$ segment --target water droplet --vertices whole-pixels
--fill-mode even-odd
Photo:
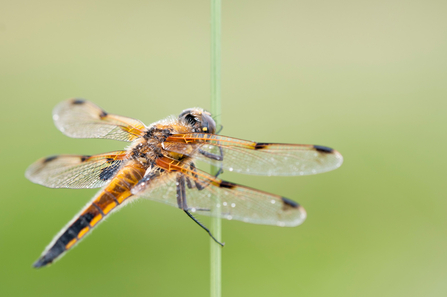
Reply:
[[[194,208],[191,209],[192,212],[196,212],[196,209]]]
[[[230,215],[229,214],[226,218],[229,220],[232,220],[233,217]]]
[[[59,115],[55,114],[54,116],[53,114],[53,120],[56,121],[59,119]]]
[[[216,207],[219,208],[220,208],[221,205],[220,204],[216,204]]]
[[[232,207],[234,208],[236,205],[235,203],[232,203],[231,206]]]
[[[227,206],[227,202],[223,202],[223,206]]]
[[[275,204],[275,200],[271,200],[271,203],[274,204]]]
[[[232,167],[229,167],[229,170],[230,172],[234,170],[233,169]]]

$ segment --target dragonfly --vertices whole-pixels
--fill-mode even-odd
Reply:
[[[326,146],[297,144],[263,143],[245,140],[219,135],[212,114],[201,108],[192,108],[182,111],[179,116],[171,116],[147,126],[135,119],[108,113],[93,103],[83,99],[70,99],[60,103],[53,109],[53,119],[56,126],[63,134],[75,138],[99,138],[130,142],[127,149],[95,155],[57,155],[43,158],[30,165],[25,174],[30,181],[51,188],[102,188],[92,199],[54,238],[34,264],[36,268],[43,267],[58,259],[79,242],[106,217],[126,204],[139,198],[148,198],[180,209],[220,244],[205,225],[197,220],[196,215],[217,216],[229,220],[236,220],[249,223],[292,227],[301,224],[307,216],[303,207],[291,199],[219,179],[219,175],[225,170],[245,174],[275,176],[294,176],[315,174],[329,171],[340,167],[344,159],[339,152]],[[200,161],[206,162],[220,169],[213,175],[198,169],[196,163]]]

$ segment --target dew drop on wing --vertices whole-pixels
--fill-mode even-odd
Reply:
[[[231,206],[233,208],[237,205],[234,203],[232,203]]]
[[[229,214],[226,218],[229,220],[232,220],[233,217],[230,215]]]
[[[275,200],[271,200],[271,204],[275,204]]]
[[[229,170],[230,172],[234,170],[233,169],[232,167],[229,167]],[[247,169],[247,171],[248,171],[248,170]]]
[[[227,202],[223,202],[223,206],[227,206]]]

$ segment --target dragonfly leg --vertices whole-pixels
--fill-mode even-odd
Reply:
[[[220,151],[220,155],[214,154],[207,151],[205,151],[201,149],[199,149],[199,153],[206,157],[214,160],[221,161],[223,160],[223,152],[221,147],[219,147]]]
[[[183,209],[188,209],[188,205],[187,207],[185,196],[186,198],[185,180],[185,176],[184,178],[183,174],[178,174],[177,177],[177,203],[179,208],[185,210]]]
[[[209,230],[208,228],[207,228],[194,217],[188,210],[184,209],[184,212],[195,222],[208,233],[211,238],[217,243],[221,245],[223,248],[224,244],[224,243],[219,242],[212,234]]]
[[[223,126],[224,125],[219,124],[219,128],[217,132],[214,133],[216,134],[220,134],[221,130],[222,132]]]
[[[196,180],[194,180],[195,187],[200,191],[207,187],[209,184],[209,182],[202,184]],[[197,173],[197,170],[194,163],[192,163],[190,164],[190,168],[194,173],[192,174],[197,180],[198,176],[197,174],[194,174],[195,173]],[[192,184],[192,183],[188,177],[186,181],[187,183],[189,189],[190,187],[190,189],[194,187]],[[223,172],[222,167],[215,175],[216,177]]]
[[[198,181],[194,180],[195,187],[199,190],[199,191],[204,189],[208,184],[204,185],[200,184]],[[190,166],[191,170],[195,173],[197,172],[196,168],[194,163],[191,163]],[[196,178],[198,178],[197,174],[194,174],[192,175]]]
[[[222,246],[224,245],[215,238],[209,230],[208,228],[207,228],[194,217],[188,210],[188,208],[186,200],[186,192],[185,177],[181,174],[180,173],[177,177],[177,199],[178,207],[182,209],[190,218],[208,233],[209,235],[214,241]]]
[[[201,149],[199,149],[199,153],[208,158],[218,161],[223,161],[224,155],[223,150],[221,147],[217,147],[219,148],[219,155],[208,152]],[[219,170],[215,175],[215,177],[218,177],[222,172],[223,174],[223,165],[224,164],[220,163]]]

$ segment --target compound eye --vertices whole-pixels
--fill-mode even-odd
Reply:
[[[187,122],[193,126],[196,125],[197,121],[195,117],[193,115],[189,114],[187,114],[184,118],[186,121]]]
[[[204,113],[202,115],[202,131],[206,133],[209,133],[214,134],[216,129],[216,125],[214,120],[208,114]]]

